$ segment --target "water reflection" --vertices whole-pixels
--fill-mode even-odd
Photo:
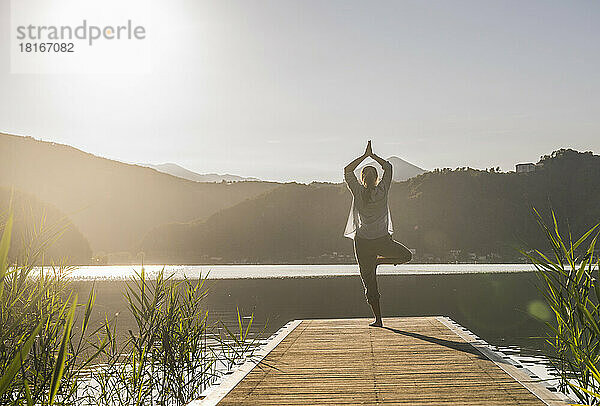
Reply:
[[[512,358],[519,361],[543,379],[556,378],[543,355],[547,349],[544,342],[545,326],[539,319],[546,319],[551,315],[537,287],[537,276],[531,272],[379,275],[378,279],[383,317],[439,315],[448,316]],[[231,327],[237,326],[236,307],[245,315],[254,314],[253,334],[264,328],[264,337],[269,336],[292,319],[372,317],[364,296],[362,284],[358,275],[346,276],[287,278],[212,279],[205,282],[209,292],[204,303],[212,321],[222,320]],[[123,335],[135,325],[121,293],[126,286],[124,280],[104,280],[95,281],[97,297],[93,320],[100,322],[106,313],[111,316],[118,312],[118,331]],[[81,297],[86,297],[92,284],[89,280],[75,280],[73,284]],[[449,341],[441,344],[464,350],[472,350],[471,346]],[[410,331],[394,331],[399,333],[427,340],[429,338]]]
[[[442,315],[448,316],[492,344],[505,346],[516,345],[523,349],[540,350],[543,341],[538,338],[544,334],[544,325],[532,316],[543,316],[547,311],[541,295],[535,287],[537,280],[535,273],[512,273],[435,274],[417,275],[379,275],[379,280],[383,317],[402,316]],[[246,314],[254,313],[254,331],[266,326],[266,334],[270,335],[288,321],[295,319],[324,318],[370,317],[370,310],[365,300],[362,285],[358,276],[338,276],[330,277],[247,279],[217,279],[206,281],[209,292],[204,304],[214,320],[234,321],[236,306]],[[96,315],[102,319],[105,313],[112,315],[119,312],[119,326],[127,328],[132,325],[121,293],[125,285],[124,281],[95,281],[97,292]],[[91,285],[90,281],[73,281],[81,296],[87,294]]]

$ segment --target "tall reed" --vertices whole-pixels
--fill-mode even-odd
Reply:
[[[561,234],[555,214],[552,211],[552,226],[547,226],[538,211],[534,210],[538,223],[545,234],[549,244],[550,254],[538,250],[522,251],[534,265],[542,283],[540,289],[553,315],[552,321],[546,323],[548,330],[547,342],[553,351],[548,355],[553,365],[560,374],[560,387],[563,392],[571,391],[582,403],[589,405],[600,405],[600,305],[600,285],[598,272],[599,260],[595,252],[595,248],[598,237],[598,224],[575,240],[569,232],[566,236]]]
[[[177,281],[164,277],[164,271],[160,272],[155,280],[148,280],[143,266],[141,272],[129,282],[125,292],[129,311],[134,316],[136,331],[129,330],[127,339],[122,343],[117,342],[116,330],[111,331],[107,324],[106,335],[111,338],[103,353],[104,364],[91,371],[91,376],[98,385],[88,387],[86,395],[92,404],[151,405],[183,405],[198,397],[216,376],[215,358],[207,343],[207,337],[209,333],[208,312],[202,309],[202,300],[206,296],[205,279],[192,282],[187,279]]]
[[[85,343],[83,339],[88,327],[89,315],[93,305],[93,293],[84,308],[84,318],[79,340],[74,340],[73,323],[78,298],[71,294],[67,277],[67,267],[34,268],[34,264],[42,254],[43,247],[47,246],[47,241],[42,241],[36,250],[28,250],[26,256],[21,256],[20,261],[11,266],[8,259],[8,251],[12,234],[13,214],[9,212],[0,243],[0,404],[30,404],[43,405],[57,403],[67,403],[75,401],[77,395],[75,389],[78,374],[93,360],[94,355],[84,354]]]
[[[78,298],[72,292],[68,275],[69,267],[38,268],[34,266],[42,256],[47,243],[29,244],[28,255],[22,256],[10,267],[8,258],[13,220],[9,212],[0,243],[0,405],[183,405],[195,399],[219,374],[217,363],[231,367],[252,353],[257,340],[249,337],[250,322],[245,330],[238,310],[240,337],[233,335],[222,337],[217,328],[208,322],[208,313],[201,304],[207,293],[204,277],[194,282],[187,279],[176,281],[160,272],[156,279],[148,279],[144,269],[129,281],[124,292],[128,310],[133,316],[136,326],[128,330],[125,338],[119,333],[116,320],[106,319],[96,327],[89,326],[96,296],[93,286],[85,304],[78,304]]]

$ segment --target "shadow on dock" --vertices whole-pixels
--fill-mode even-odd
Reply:
[[[429,336],[417,333],[400,330],[385,326],[381,327],[395,333],[429,342],[435,344],[443,346],[451,349],[460,351],[474,355],[481,359],[488,359],[469,343],[465,342],[452,341],[434,337]]]

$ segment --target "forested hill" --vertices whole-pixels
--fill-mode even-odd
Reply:
[[[206,218],[218,211],[281,185],[271,182],[203,183],[183,179],[156,171],[150,168],[128,164],[96,156],[69,146],[14,135],[0,134],[0,187],[12,188],[32,195],[43,201],[51,204],[68,216],[88,240],[94,252],[133,251],[143,235],[153,228],[166,223],[179,221],[184,222]]]
[[[88,241],[64,213],[60,212],[56,207],[41,201],[30,195],[0,187],[0,235],[3,233],[10,207],[12,208],[14,222],[11,237],[11,243],[9,253],[10,261],[19,259],[19,263],[32,263],[48,265],[65,263],[70,264],[89,264],[92,254]]]
[[[551,206],[566,226],[566,221],[574,236],[600,221],[600,156],[569,150],[560,150],[542,158],[531,173],[503,173],[462,168],[454,170],[435,170],[404,182],[393,183],[390,192],[390,207],[393,219],[395,238],[416,249],[416,260],[429,261],[511,261],[520,259],[516,249],[525,245],[545,247],[545,241],[532,214],[532,206],[547,216]],[[220,262],[265,262],[270,263],[349,262],[353,260],[352,241],[342,236],[352,197],[344,184],[291,184],[283,185],[262,195],[218,212],[204,221],[184,224],[167,224],[150,231],[140,246],[149,262],[209,263]]]

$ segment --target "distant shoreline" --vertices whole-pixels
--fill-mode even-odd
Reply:
[[[307,266],[314,265],[318,266],[339,265],[357,265],[357,262],[313,262],[309,263],[295,262],[259,263],[174,263],[144,263],[143,266],[251,266]],[[531,265],[530,263],[526,262],[412,262],[403,265]],[[71,266],[87,266],[85,267],[96,266],[100,267],[107,266],[138,266],[143,265],[140,263],[120,263],[98,264],[91,263],[89,264],[68,265]]]

